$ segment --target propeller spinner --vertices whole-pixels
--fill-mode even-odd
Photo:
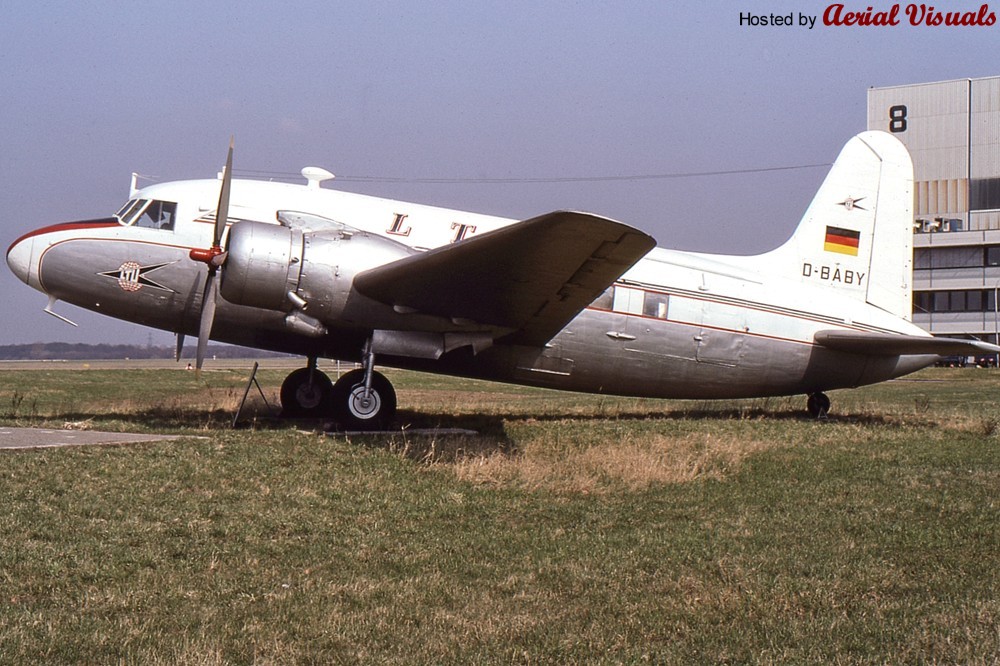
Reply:
[[[216,215],[212,247],[205,249],[191,249],[189,255],[191,259],[208,265],[208,274],[204,288],[199,326],[196,357],[196,367],[199,371],[203,365],[205,353],[214,321],[218,295],[217,272],[225,262],[227,254],[221,247],[221,240],[227,224],[232,176],[234,137],[231,137],[226,163],[222,177],[222,182]]]

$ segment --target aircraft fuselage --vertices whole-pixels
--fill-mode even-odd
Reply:
[[[864,290],[866,271],[843,269],[832,258],[829,265],[806,263],[788,268],[797,275],[765,275],[742,257],[726,257],[653,249],[543,347],[504,343],[503,335],[481,351],[464,347],[436,357],[395,353],[394,346],[377,356],[381,364],[577,391],[669,398],[728,398],[806,393],[878,382],[908,373],[934,362],[935,355],[865,357],[824,348],[813,341],[816,331],[834,328],[892,333],[923,334],[917,327],[863,302],[823,287],[834,280]],[[135,192],[133,201],[171,204],[168,224],[161,210],[158,220],[110,219],[58,225],[34,231],[12,244],[7,261],[23,281],[53,297],[110,316],[177,333],[196,335],[206,270],[189,259],[189,251],[209,245],[218,180],[166,183]],[[404,251],[416,252],[453,243],[516,223],[511,220],[297,185],[234,181],[230,219],[275,224],[278,211],[295,211],[348,223],[361,233],[331,240],[322,280],[335,285],[340,266],[352,261],[375,265],[385,259],[354,251],[362,235],[391,239]],[[372,330],[409,331],[423,315],[366,302],[336,319],[325,319],[323,335],[304,335],[290,328],[283,310],[237,305],[220,299],[211,338],[230,343],[311,356],[356,360]],[[433,330],[432,317],[415,328]]]

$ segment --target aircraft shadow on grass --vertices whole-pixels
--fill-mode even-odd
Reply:
[[[426,430],[430,437],[437,431],[474,431],[477,435],[487,437],[507,437],[506,424],[529,421],[547,423],[567,421],[595,422],[682,421],[726,422],[748,420],[791,422],[820,422],[834,424],[844,423],[890,427],[899,425],[896,419],[882,414],[860,413],[830,414],[822,420],[817,420],[790,406],[775,408],[751,405],[744,407],[713,408],[709,405],[699,404],[687,408],[665,411],[643,410],[609,414],[583,414],[572,411],[532,414],[505,412],[489,414],[444,414],[405,409],[399,410],[394,425],[383,431],[376,431],[370,436],[410,434]],[[223,430],[233,428],[234,411],[220,408],[206,409],[179,407],[152,407],[125,413],[91,413],[75,411],[51,415],[46,421],[63,421],[68,424],[88,424],[95,426],[101,422],[134,424],[144,430],[188,432],[192,429]],[[294,423],[305,429],[319,429],[335,434],[345,431],[330,419],[290,418],[268,411],[266,407],[254,405],[243,411],[236,429],[281,430]]]
[[[521,452],[518,442],[510,436],[509,426],[530,421],[545,424],[618,422],[622,423],[695,421],[704,423],[706,428],[736,421],[766,421],[786,423],[808,423],[868,425],[884,428],[899,428],[902,424],[895,418],[878,414],[856,414],[830,415],[822,421],[817,421],[790,406],[749,405],[743,408],[713,409],[710,404],[700,403],[687,408],[668,411],[642,410],[611,414],[581,414],[568,411],[536,415],[509,412],[492,414],[445,414],[400,409],[393,428],[384,431],[365,433],[345,432],[329,420],[284,418],[256,403],[245,410],[236,428],[243,431],[287,431],[290,426],[307,431],[321,430],[334,437],[344,437],[351,443],[362,447],[394,452],[416,462],[448,463],[467,458],[487,457],[495,455],[516,456]],[[125,413],[89,413],[76,411],[53,415],[44,420],[49,424],[62,421],[66,427],[99,430],[131,430],[177,434],[202,434],[232,429],[234,411],[220,408],[204,409],[185,407],[152,407]],[[31,417],[18,425],[31,425]]]

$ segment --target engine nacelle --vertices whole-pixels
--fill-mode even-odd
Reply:
[[[286,227],[258,222],[242,221],[231,225],[226,249],[228,253],[220,281],[220,293],[226,300],[236,304],[274,310],[287,310],[288,293],[297,291],[302,258],[302,247],[303,233]]]
[[[236,304],[290,313],[286,321],[296,332],[305,332],[311,325],[318,335],[321,329],[310,322],[333,322],[342,314],[351,292],[354,276],[367,269],[408,256],[415,251],[395,241],[345,226],[332,221],[301,214],[289,214],[300,226],[288,226],[241,220],[231,226],[226,247],[228,254],[220,279],[220,293],[228,301]],[[323,230],[313,232],[302,227],[311,221]]]

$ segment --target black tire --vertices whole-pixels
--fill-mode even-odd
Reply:
[[[363,401],[364,385],[364,370],[359,369],[351,371],[340,377],[333,386],[332,401],[334,417],[344,430],[383,430],[389,426],[395,415],[397,403],[395,391],[387,378],[379,372],[373,372],[370,398],[367,404]]]
[[[331,416],[331,398],[333,391],[333,384],[326,374],[318,370],[306,368],[301,368],[289,374],[283,382],[280,392],[280,397],[283,415],[288,417],[303,418],[319,418]]]
[[[827,417],[831,404],[830,398],[823,393],[814,393],[808,395],[807,404],[808,413],[814,418],[823,419]]]

